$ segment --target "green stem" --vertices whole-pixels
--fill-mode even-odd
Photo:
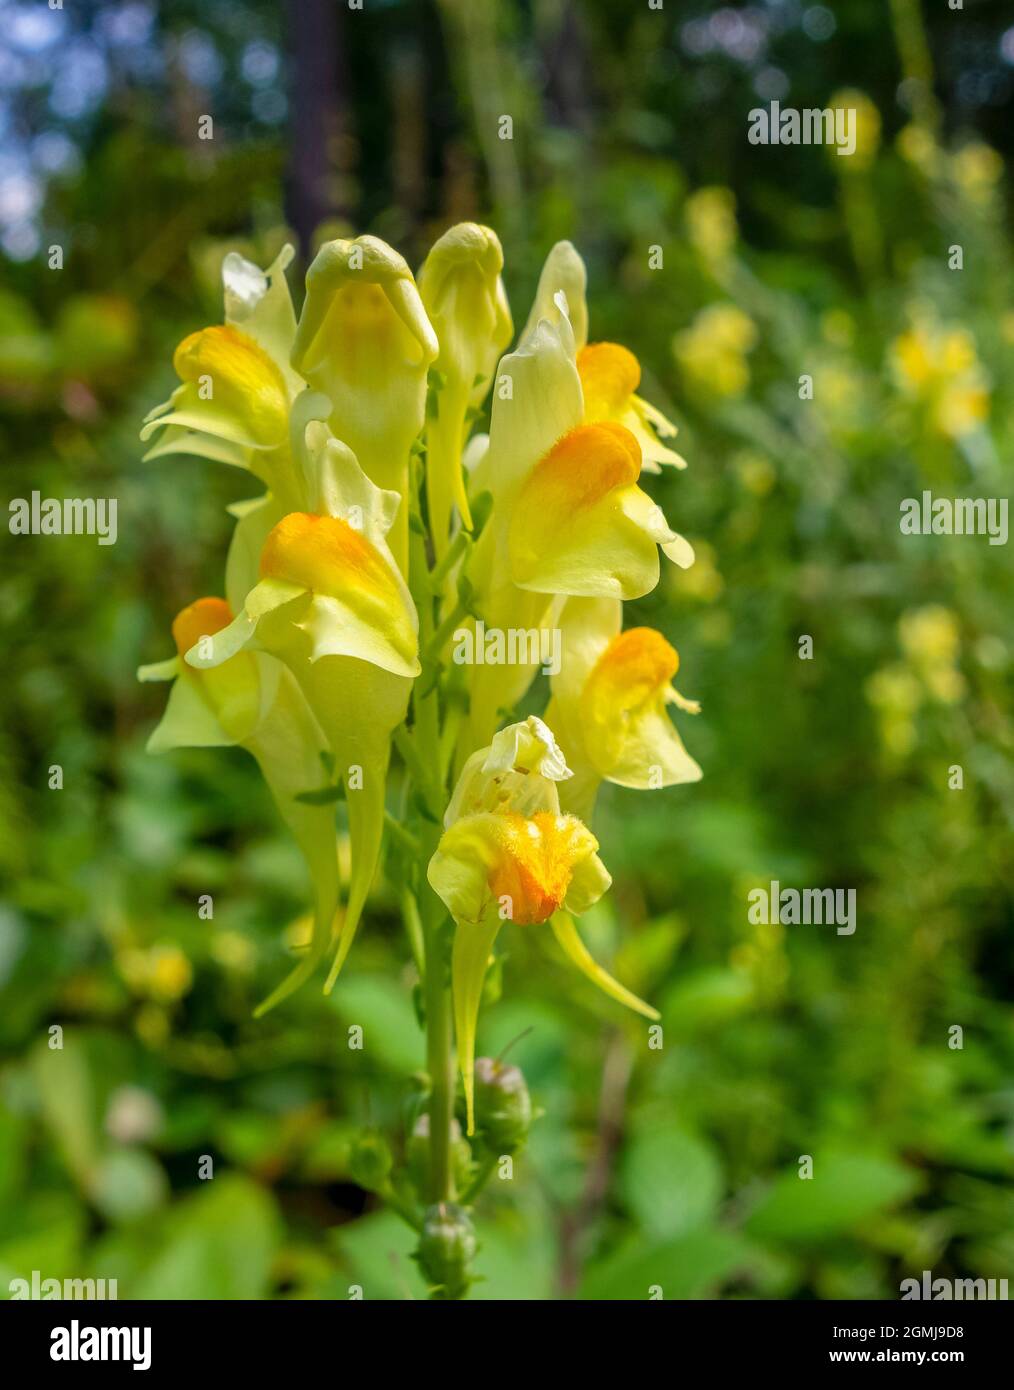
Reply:
[[[413,858],[418,856],[420,849],[419,843],[414,836],[401,825],[386,809],[383,816],[386,828],[391,837],[399,844],[403,851]]]
[[[463,556],[472,544],[472,539],[468,532],[462,530],[458,532],[444,556],[430,572],[428,582],[432,592],[436,597],[441,594],[445,580],[459,560]]]
[[[402,910],[404,923],[420,981],[425,979],[425,952],[423,928],[417,902],[411,891],[407,888],[402,896]]]
[[[422,1221],[418,1212],[398,1194],[390,1182],[386,1182],[376,1190],[378,1194],[390,1208],[394,1211],[413,1229],[418,1232],[422,1230]]]
[[[421,923],[424,955],[423,986],[425,1010],[427,1067],[430,1085],[428,1201],[433,1204],[448,1202],[454,1198],[451,1140],[455,1091],[453,1024],[444,905],[426,882],[426,869],[439,842],[446,799],[445,775],[441,753],[441,716],[438,680],[439,648],[434,649],[435,621],[433,592],[424,535],[413,526],[410,535],[409,585],[419,614],[419,640],[423,667],[413,692],[413,728],[410,736],[403,728],[396,739],[411,775],[426,801],[432,819],[419,829],[418,872],[413,903],[419,914],[409,925],[410,933]],[[419,506],[419,465],[412,464],[412,498],[417,511]]]
[[[499,1156],[491,1153],[486,1156],[481,1163],[472,1181],[460,1196],[459,1201],[462,1206],[468,1206],[473,1203],[486,1185],[496,1169]]]
[[[432,663],[437,661],[443,648],[459,626],[470,614],[469,606],[459,598],[453,609],[441,623],[424,649],[424,662]]]
[[[451,1128],[454,1100],[454,1065],[450,992],[446,983],[447,969],[440,918],[427,913],[429,919],[425,925],[426,974],[425,991],[427,1038],[427,1064],[431,1086],[429,1110],[430,1148],[429,1198],[434,1203],[449,1200],[453,1197],[451,1163]]]

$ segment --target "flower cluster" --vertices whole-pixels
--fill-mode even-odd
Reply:
[[[185,337],[173,359],[181,385],[144,423],[150,459],[183,452],[246,469],[263,483],[263,494],[236,507],[222,597],[198,597],[172,623],[176,655],[139,673],[144,680],[173,680],[167,708],[149,748],[239,745],[254,755],[307,864],[313,883],[314,929],[308,952],[260,1011],[288,996],[331,954],[328,989],[348,955],[387,837],[410,915],[428,900],[455,921],[451,966],[454,1020],[470,1133],[474,1130],[474,1038],[484,979],[499,929],[547,925],[573,964],[617,1001],[656,1016],[592,960],[573,921],[610,887],[590,823],[601,781],[642,789],[695,781],[701,774],[669,719],[668,707],[697,712],[673,687],[680,657],[660,633],[623,625],[622,604],[654,589],[663,560],[689,567],[694,553],[642,486],[643,476],[686,465],[670,445],[675,428],[639,394],[640,368],[634,353],[614,342],[589,342],[584,263],[568,242],[552,248],[514,351],[500,242],[490,229],[464,223],[439,238],[416,278],[400,255],[370,235],[326,243],[311,264],[298,322],[287,284],[288,247],[265,272],[233,253],[224,259],[224,322]],[[543,716],[515,717],[539,670],[537,643],[512,665],[451,662],[454,637],[481,624],[487,629],[560,632],[562,653]],[[333,813],[337,798],[346,799],[352,864],[343,907]],[[389,807],[386,785],[393,746],[406,769]],[[489,434],[475,429],[491,393]]]

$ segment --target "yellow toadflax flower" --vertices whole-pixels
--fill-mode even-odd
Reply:
[[[642,450],[644,471],[660,473],[662,463],[685,469],[687,463],[681,456],[661,443],[659,436],[670,437],[677,433],[676,427],[659,411],[635,393],[641,378],[640,366],[634,354],[621,345],[609,342],[588,344],[578,352],[577,365],[583,389],[586,422],[610,421],[624,425],[637,440]]]
[[[638,485],[643,460],[639,441],[624,425],[611,421],[584,423],[585,407],[565,293],[558,290],[551,317],[539,318],[514,352],[502,358],[497,375],[488,448],[474,475],[474,487],[489,489],[494,499],[493,518],[480,537],[470,574],[487,628],[530,630],[553,626],[565,596],[634,598],[652,591],[660,576],[659,551],[685,569],[694,561],[691,546],[670,528],[659,506]],[[499,709],[516,704],[530,684],[537,667],[535,663],[508,667],[477,666],[471,674],[469,748],[486,743],[496,727]],[[569,259],[562,265],[577,274]]]
[[[552,696],[545,718],[563,740],[575,777],[563,787],[561,801],[565,809],[590,820],[599,784],[604,780],[629,788],[650,789],[698,781],[702,775],[700,767],[686,751],[667,713],[668,704],[695,715],[700,705],[681,696],[671,685],[679,666],[679,654],[658,632],[643,626],[622,631],[622,610],[618,600],[570,599],[562,612],[563,648],[560,672],[551,679]]]
[[[148,741],[148,752],[162,752],[181,747],[241,746],[254,756],[278,806],[308,865],[313,885],[314,919],[312,940],[307,956],[257,1009],[259,1015],[292,993],[312,972],[329,945],[339,898],[339,878],[333,807],[307,804],[296,798],[319,783],[326,740],[291,674],[269,654],[242,650],[213,669],[199,670],[182,660],[189,650],[205,648],[234,621],[229,603],[219,597],[205,597],[181,610],[171,626],[178,654],[164,662],[140,668],[141,681],[173,680],[165,715]]]
[[[452,227],[433,245],[418,276],[419,293],[439,341],[439,354],[434,367],[441,381],[426,429],[427,462],[426,476],[429,516],[438,560],[447,548],[452,511],[456,507],[466,529],[471,529],[471,517],[463,478],[462,455],[468,429],[470,408],[479,406],[487,393],[498,358],[511,339],[512,321],[501,277],[504,255],[498,238],[489,228],[469,222]]]
[[[438,353],[438,343],[407,262],[386,243],[369,235],[350,240],[334,240],[321,247],[306,275],[306,296],[291,356],[293,367],[330,400],[332,432],[352,450],[368,477],[381,488],[407,495],[409,453],[424,424],[427,374]],[[407,571],[407,508],[401,508],[392,533],[391,547],[402,573]]]
[[[284,272],[294,253],[287,245],[266,272],[232,252],[223,261],[225,323],[192,333],[178,345],[173,364],[182,384],[168,400],[147,415],[141,434],[142,441],[160,435],[144,457],[150,459],[177,453],[192,454],[247,469],[263,480],[284,508],[299,504],[298,480],[292,469],[289,450],[290,408],[307,384],[288,363],[297,325]]]
[[[585,911],[601,897],[612,881],[597,855],[598,841],[577,817],[561,813],[557,784],[571,775],[550,729],[535,716],[505,729],[466,763],[445,817],[446,828],[428,868],[428,880],[457,923],[452,956],[452,982],[458,1054],[464,1084],[469,1134],[474,1132],[474,1059],[476,1027],[483,983],[494,942],[505,921],[528,927],[550,922],[555,937],[573,963],[609,995],[650,1018],[659,1016],[594,962],[581,941],[569,913]]]
[[[187,662],[202,671],[219,666],[244,650],[268,652],[284,663],[295,679],[325,734],[346,790],[353,868],[347,910],[337,953],[326,987],[330,988],[350,948],[379,858],[383,827],[385,786],[392,731],[404,720],[413,679],[419,672],[416,610],[386,541],[399,505],[398,497],[371,484],[349,449],[318,424],[307,429],[308,455],[313,461],[318,511],[290,513],[273,526],[260,553],[260,579],[247,594],[243,611],[207,644],[187,650]]]
[[[747,356],[757,342],[757,330],[752,320],[737,305],[730,303],[713,303],[700,310],[691,325],[674,336],[673,352],[688,381],[709,395],[735,397],[743,394],[749,385],[750,374]]]
[[[702,774],[670,721],[668,706],[698,712],[673,686],[680,656],[658,631],[622,627],[622,603],[656,587],[664,557],[687,569],[695,555],[642,486],[644,474],[684,464],[668,445],[675,428],[641,397],[641,364],[623,344],[589,340],[585,264],[567,241],[547,256],[529,318],[514,350],[501,357],[512,332],[499,239],[486,227],[462,222],[439,237],[414,279],[404,259],[374,236],[327,242],[310,265],[298,324],[285,280],[290,247],[265,271],[235,255],[225,257],[225,321],[186,336],[173,357],[181,385],[144,423],[150,458],[186,451],[247,469],[262,481],[261,495],[236,504],[222,598],[198,599],[172,623],[177,655],[138,674],[173,682],[164,716],[148,747],[239,745],[255,756],[314,879],[310,949],[257,1012],[288,996],[330,955],[329,991],[351,949],[387,836],[389,886],[401,901],[408,947],[420,980],[429,1094],[403,1171],[380,1132],[362,1135],[351,1154],[355,1178],[400,1214],[420,1237],[414,1256],[434,1298],[464,1297],[477,1244],[468,1212],[493,1171],[492,1155],[518,1152],[532,1121],[531,1097],[519,1068],[475,1057],[478,1018],[492,951],[504,923],[538,932],[557,964],[564,958],[609,998],[653,1021],[660,1015],[595,962],[575,923],[611,886],[589,821],[601,781],[645,789],[698,780]],[[756,328],[735,306],[714,305],[679,343],[730,395],[741,389]],[[165,1041],[171,1004],[191,983],[185,957],[170,962],[137,1019],[146,1039]],[[940,690],[947,633],[931,613],[902,632]],[[720,227],[709,265],[720,281],[736,235],[731,205],[705,193],[695,206]],[[552,681],[545,720],[513,713],[540,665]],[[455,1124],[455,1047],[464,1087],[470,1145]],[[347,800],[349,872],[337,846],[333,802]],[[384,805],[392,745],[400,755],[397,819]],[[488,390],[493,394],[489,435],[471,432]],[[770,486],[770,466],[761,458],[746,483]]]
[[[586,270],[582,259],[572,244],[564,240],[553,247],[544,265],[522,341],[532,336],[543,318],[556,325],[566,316],[572,329],[578,371],[583,392],[585,424],[609,421],[624,425],[640,443],[644,471],[658,473],[662,464],[685,468],[685,460],[660,441],[676,435],[677,429],[660,411],[636,394],[641,378],[641,368],[635,355],[623,345],[610,342],[588,342],[588,312],[586,302]]]
[[[978,358],[972,334],[961,328],[944,328],[916,310],[914,326],[897,337],[890,346],[890,359],[896,380],[904,393],[915,400],[923,407],[933,428],[946,437],[957,439],[978,429],[988,416],[990,395],[987,380]]]

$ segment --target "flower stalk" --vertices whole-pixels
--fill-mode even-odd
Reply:
[[[350,1148],[350,1174],[418,1232],[417,1262],[433,1299],[465,1298],[480,1247],[471,1212],[502,1158],[523,1151],[534,1111],[520,1068],[476,1053],[480,1017],[501,932],[538,936],[615,1003],[651,1020],[659,1014],[613,978],[586,948],[577,919],[611,887],[591,822],[602,783],[644,791],[695,781],[702,775],[668,715],[698,711],[673,685],[680,657],[666,637],[646,628],[623,628],[623,601],[644,596],[658,583],[663,559],[687,568],[694,555],[641,483],[684,460],[666,444],[676,429],[638,393],[641,366],[622,344],[589,343],[584,264],[569,242],[549,254],[525,328],[506,356],[513,325],[502,285],[503,248],[491,230],[466,223],[441,236],[416,279],[400,255],[372,236],[326,243],[310,268],[302,313],[295,315],[285,274],[289,249],[264,272],[233,254],[224,265],[225,323],[187,335],[174,359],[182,384],[143,424],[151,459],[185,452],[246,470],[266,491],[237,506],[222,598],[198,598],[172,624],[176,655],[141,669],[141,679],[173,682],[167,708],[148,748],[241,746],[256,759],[313,882],[311,946],[255,1012],[274,1010],[315,975],[328,993],[346,962],[381,866],[398,890],[426,1039],[426,1087],[398,1166],[398,1142],[370,1129]],[[524,635],[560,626],[563,666],[553,675],[544,717],[515,718],[539,671],[538,643],[515,661],[459,664],[458,637],[507,630]],[[334,813],[343,801],[352,860],[348,884],[340,881]],[[489,434],[475,427],[491,394]]]

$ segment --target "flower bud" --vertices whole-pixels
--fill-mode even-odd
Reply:
[[[351,1175],[358,1185],[368,1191],[376,1191],[383,1186],[392,1169],[393,1159],[389,1146],[382,1135],[374,1131],[369,1131],[357,1137],[351,1147],[349,1158],[349,1167]]]
[[[406,1167],[410,1178],[418,1191],[425,1191],[429,1172],[430,1136],[429,1113],[423,1112],[416,1120],[406,1148]],[[451,1169],[455,1187],[460,1189],[466,1186],[471,1176],[472,1165],[471,1148],[462,1135],[460,1125],[456,1119],[451,1120]]]
[[[505,1065],[487,1057],[480,1057],[475,1064],[475,1104],[476,1126],[486,1146],[498,1154],[511,1154],[521,1147],[527,1137],[532,1119],[531,1099],[521,1069],[512,1065]]]
[[[426,1210],[421,1238],[416,1257],[425,1278],[440,1298],[451,1300],[463,1297],[471,1281],[468,1268],[478,1249],[473,1225],[466,1211],[455,1203],[437,1203]]]

